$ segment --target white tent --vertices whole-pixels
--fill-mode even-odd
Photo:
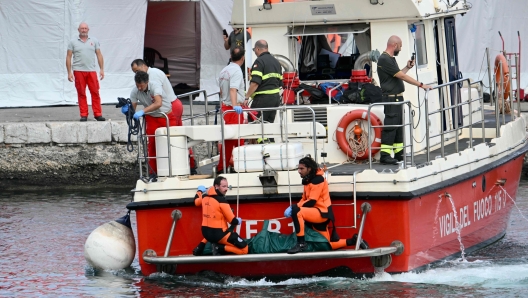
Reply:
[[[210,94],[218,90],[216,79],[221,69],[227,64],[229,53],[223,47],[222,29],[233,30],[228,26],[231,14],[232,1],[221,0],[183,1],[109,0],[92,0],[88,1],[70,0],[0,0],[0,107],[26,107],[77,104],[77,96],[74,84],[68,81],[65,60],[69,40],[79,35],[77,29],[80,22],[87,22],[90,28],[89,35],[98,38],[105,63],[105,78],[99,83],[102,103],[117,103],[117,97],[128,97],[133,84],[133,74],[130,69],[132,59],[142,58],[144,46],[154,47],[169,59],[171,84],[185,83],[207,89]]]
[[[520,87],[524,89],[528,88],[528,51],[525,50],[528,48],[528,5],[526,0],[491,0],[481,1],[471,1],[473,8],[464,16],[457,17],[456,21],[458,50],[460,69],[464,76],[477,80],[483,79],[486,86],[488,85],[488,77],[486,69],[485,51],[486,47],[490,48],[490,58],[492,65],[496,56],[502,49],[502,41],[497,31],[500,31],[504,39],[504,49],[509,53],[519,52],[519,48],[517,30],[520,34],[521,42],[524,42],[524,50],[520,49],[522,58],[521,65],[521,82]]]
[[[143,46],[153,47],[169,59],[170,77],[172,84],[184,83],[206,89],[209,94],[217,91],[217,76],[228,60],[228,52],[223,48],[222,29],[233,30],[228,26],[231,16],[233,0],[158,1],[138,0],[45,0],[0,0],[0,107],[25,107],[59,105],[73,105],[78,102],[74,84],[67,80],[65,60],[68,41],[78,35],[77,29],[79,22],[86,21],[90,27],[89,35],[99,38],[105,62],[105,79],[101,81],[101,95],[103,103],[115,103],[117,97],[128,97],[133,84],[133,74],[130,70],[130,62],[134,59],[143,57]],[[460,68],[464,75],[474,79],[485,78],[484,69],[480,67],[486,47],[490,47],[492,61],[502,46],[497,31],[503,33],[506,51],[517,52],[517,29],[521,34],[521,39],[528,45],[528,7],[525,0],[489,0],[485,1],[473,1],[473,10],[457,20],[458,45]],[[528,57],[523,58],[521,87],[526,88],[528,84]]]

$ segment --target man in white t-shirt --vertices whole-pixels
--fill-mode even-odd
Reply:
[[[222,112],[235,109],[236,113],[229,113],[224,116],[225,124],[236,124],[243,123],[244,119],[242,114],[243,110],[241,105],[244,101],[244,81],[242,72],[240,67],[244,62],[244,56],[245,52],[244,48],[240,46],[236,46],[230,50],[231,58],[231,62],[220,73],[219,81],[220,93],[220,100],[222,104]],[[234,148],[238,146],[238,140],[225,140],[225,155],[226,167],[228,166],[231,159],[233,147]],[[224,173],[223,162],[223,156],[221,151],[216,173]],[[244,140],[240,140],[240,145],[244,145]]]
[[[176,119],[172,110],[171,99],[165,94],[161,85],[155,81],[149,81],[149,76],[146,72],[138,71],[134,78],[136,85],[131,91],[130,98],[135,113],[133,117],[137,119],[145,115],[146,133],[148,136],[148,157],[156,157],[156,152],[155,139],[154,135],[157,128],[167,126],[166,119],[160,112],[166,113],[169,121],[169,126],[176,126]],[[150,167],[149,174],[151,178],[157,178],[157,164],[155,158],[149,158],[148,163]],[[144,109],[139,111],[136,110],[138,102],[139,103],[144,106]],[[146,115],[145,113],[150,113]]]
[[[176,126],[181,126],[183,125],[182,121],[183,107],[182,103],[175,94],[172,86],[168,78],[165,73],[161,70],[157,68],[149,67],[144,60],[140,59],[135,59],[131,64],[131,68],[134,73],[136,73],[139,71],[143,71],[148,73],[150,82],[155,82],[159,83],[162,87],[163,91],[167,97],[172,99],[172,112],[176,120]],[[192,150],[193,149],[189,148],[190,164],[191,174],[196,174],[196,165]]]

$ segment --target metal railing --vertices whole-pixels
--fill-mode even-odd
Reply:
[[[315,161],[318,162],[317,151],[317,135],[316,130],[315,111],[311,107],[307,106],[278,106],[280,107],[264,108],[253,108],[243,109],[246,111],[278,111],[280,114],[281,138],[285,138],[283,137],[286,136],[285,140],[288,144],[288,134],[287,125],[283,125],[283,116],[285,115],[284,123],[288,121],[288,117],[286,111],[289,110],[303,109],[311,111],[312,117],[313,136]],[[225,156],[225,125],[223,121],[221,121],[221,130],[222,134],[221,138],[222,144],[222,156],[226,157]],[[260,120],[261,130],[261,136],[263,140],[265,136],[264,133],[264,123]],[[235,113],[235,110],[228,110],[222,113],[222,119],[226,114],[231,113]],[[226,158],[223,158],[223,169],[227,171],[226,164]]]
[[[445,158],[445,135],[452,132],[455,132],[455,150],[457,154],[460,151],[458,141],[459,135],[464,128],[469,128],[469,148],[473,148],[473,125],[482,122],[482,138],[484,143],[485,141],[484,108],[483,101],[482,81],[471,83],[469,78],[464,79],[460,79],[436,86],[425,91],[425,98],[426,132],[426,158],[427,162],[431,161],[430,155],[431,149],[430,139],[434,137],[440,136],[440,143],[441,157]],[[466,101],[454,104],[451,104],[446,107],[441,107],[438,109],[433,111],[429,111],[429,93],[435,90],[439,91],[439,101],[443,103],[444,97],[443,95],[448,93],[451,86],[462,84],[466,80],[468,84],[468,98]],[[434,135],[430,135],[430,121],[429,117],[434,115],[439,113],[440,120],[439,118],[440,133]],[[481,120],[474,123],[472,117],[473,114],[472,103],[477,101],[480,103],[481,111]],[[464,105],[468,105],[469,124],[464,125],[463,118],[460,126],[459,117],[459,111]],[[479,98],[475,99],[471,99],[471,86],[477,84],[482,84],[479,93]],[[454,114],[454,121],[452,121],[452,127],[449,126],[449,122],[446,116],[446,111],[448,113]],[[454,95],[457,102],[459,97],[459,86],[455,86],[456,90],[458,90]],[[446,128],[444,131],[443,126],[446,122]],[[447,93],[443,90],[447,88]],[[447,98],[452,98],[453,94],[452,95]]]
[[[406,156],[406,148],[411,146],[411,165],[415,164],[414,163],[413,134],[413,115],[409,112],[409,116],[410,121],[408,122],[405,121],[405,106],[407,106],[410,112],[411,105],[409,101],[403,101],[399,102],[389,102],[373,103],[369,105],[367,113],[367,117],[369,137],[368,143],[369,159],[369,169],[372,169],[372,149],[381,149],[381,147],[372,147],[372,139],[376,137],[370,133],[372,128],[381,128],[383,129],[389,127],[399,128],[400,127],[402,128],[403,148],[403,167],[407,169]],[[402,124],[394,125],[372,125],[371,118],[371,109],[376,106],[385,106],[390,105],[401,106]],[[405,134],[405,126],[409,126],[410,140],[411,140],[410,145],[407,145]]]
[[[171,147],[169,133],[170,135],[170,128],[168,116],[162,112],[149,112],[144,115],[162,114],[166,121],[166,135],[147,135],[145,130],[146,126],[143,119],[142,124],[142,129],[138,138],[138,152],[139,173],[140,177],[143,177],[143,161],[152,159],[161,158],[168,158],[169,173],[169,177],[173,177],[172,172]],[[215,95],[219,94],[218,91],[208,95],[206,90],[197,90],[194,91],[178,95],[178,99],[189,97],[190,117],[181,120],[190,120],[192,125],[194,125],[194,119],[197,118],[204,117],[207,126],[209,123],[209,115],[219,112],[217,110],[213,111],[208,111],[208,98]],[[147,143],[148,137],[167,137],[168,156],[149,156],[145,150],[147,147]],[[193,102],[194,96],[203,93],[204,95],[205,113],[196,115],[194,115]],[[207,146],[208,155],[211,156],[211,150],[209,146]],[[139,154],[142,150],[144,152],[143,157]],[[148,166],[147,171],[148,173]]]

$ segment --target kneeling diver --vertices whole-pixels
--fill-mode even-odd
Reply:
[[[324,176],[324,171],[318,167],[317,163],[309,155],[299,160],[298,171],[301,177],[304,188],[301,200],[297,203],[287,208],[283,214],[287,217],[292,217],[297,237],[297,241],[296,245],[288,250],[287,254],[293,254],[301,252],[305,250],[307,245],[305,241],[305,225],[308,225],[325,237],[333,250],[356,244],[357,235],[349,239],[340,239],[335,229],[335,220],[329,193],[328,184]],[[368,248],[367,242],[362,241],[361,248]],[[331,221],[332,225],[332,230],[330,233],[328,225]]]
[[[231,209],[225,197],[228,187],[227,179],[219,175],[213,182],[213,186],[208,189],[203,186],[199,186],[195,200],[195,206],[202,206],[202,234],[205,239],[193,250],[193,254],[197,255],[201,255],[206,242],[211,242],[213,255],[220,255],[228,253],[241,254],[248,254],[248,245],[237,233],[228,231],[227,223],[234,225],[241,225],[242,218],[236,218]]]

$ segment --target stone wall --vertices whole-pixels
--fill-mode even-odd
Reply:
[[[45,122],[23,123],[0,123],[0,189],[44,188],[123,187],[134,188],[136,180],[139,178],[137,136],[130,136],[134,147],[133,153],[127,150],[128,132],[128,127],[125,121],[115,121],[97,122]],[[194,146],[194,156],[199,160],[207,156],[206,145]],[[203,118],[194,122],[199,125],[205,123]],[[184,125],[190,125],[190,121],[184,121]]]
[[[70,187],[74,188],[83,187],[95,187],[103,185],[113,187],[128,187],[133,188],[138,177],[137,152],[128,152],[126,143],[128,139],[128,128],[125,122],[109,122],[77,122],[18,123],[6,123],[0,124],[0,189],[35,188]],[[138,139],[133,135],[133,142]]]

